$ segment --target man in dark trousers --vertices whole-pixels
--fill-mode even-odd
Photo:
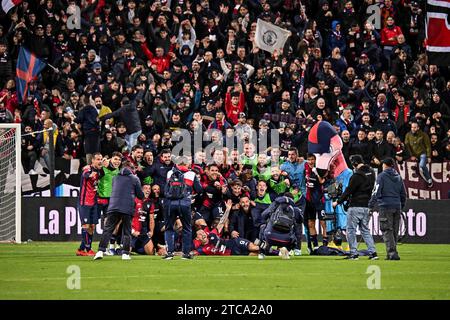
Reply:
[[[402,179],[397,171],[393,168],[395,164],[394,160],[390,157],[382,160],[383,172],[378,175],[374,190],[369,204],[369,209],[379,208],[379,220],[380,228],[383,233],[383,238],[386,245],[387,256],[385,260],[400,260],[396,247],[398,238],[401,210],[404,208],[406,200],[406,190]]]
[[[122,238],[123,249],[122,254],[122,260],[131,260],[130,255],[131,225],[135,210],[135,198],[142,199],[145,197],[141,187],[140,181],[134,173],[134,167],[131,162],[127,160],[117,176],[113,177],[112,187],[112,191],[108,208],[106,223],[98,251],[93,260],[102,259],[115,228],[121,220],[123,233]]]
[[[173,167],[167,174],[167,182],[164,194],[165,234],[164,234],[167,247],[167,254],[162,258],[166,260],[172,260],[174,256],[175,238],[174,224],[177,218],[180,218],[182,225],[182,250],[183,252],[182,259],[192,259],[190,253],[192,245],[191,207],[193,192],[200,193],[202,189],[201,185],[194,171],[189,170],[190,158],[186,156],[182,156],[177,160],[178,164]]]
[[[365,164],[362,156],[358,154],[350,156],[350,161],[355,170],[351,178],[348,186],[341,196],[332,205],[334,207],[347,201],[349,202],[349,208],[347,212],[347,238],[350,248],[350,255],[345,258],[351,260],[358,260],[357,242],[356,233],[356,228],[359,227],[362,236],[368,248],[370,260],[377,260],[378,258],[373,238],[369,229],[369,223],[370,217],[368,205],[371,196],[375,181],[375,172],[371,167]]]
[[[265,259],[265,254],[270,253],[271,246],[276,246],[280,247],[280,256],[284,259],[290,259],[289,254],[289,250],[294,248],[297,241],[296,226],[303,223],[303,211],[295,205],[292,194],[288,192],[281,196],[277,197],[273,203],[262,213],[263,220],[266,221],[266,226],[260,230],[259,238],[264,242],[260,247],[260,253],[258,256],[259,259]]]

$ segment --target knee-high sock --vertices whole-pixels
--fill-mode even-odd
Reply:
[[[88,231],[87,233],[87,242],[85,246],[86,246],[86,250],[89,251],[91,250],[92,241],[93,237],[93,232],[91,235]]]
[[[310,250],[312,250],[312,237],[310,233],[308,231],[307,238],[307,245]]]
[[[312,238],[312,242],[314,247],[318,247],[318,242],[317,235],[312,235],[311,238]]]
[[[79,248],[80,250],[84,250],[86,249],[87,237],[87,230],[83,228],[82,229],[82,233],[81,237],[82,237],[81,243]]]

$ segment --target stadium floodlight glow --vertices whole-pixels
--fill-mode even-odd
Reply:
[[[21,243],[21,173],[22,169],[21,158],[21,124],[0,124],[0,242],[12,242]]]

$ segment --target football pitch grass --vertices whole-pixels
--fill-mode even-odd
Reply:
[[[358,261],[346,261],[339,257],[329,257],[307,256],[304,248],[302,257],[293,257],[289,260],[283,260],[279,257],[268,257],[264,260],[258,260],[256,256],[248,257],[236,256],[226,257],[202,256],[190,261],[177,257],[169,262],[157,257],[132,255],[132,261],[122,261],[119,256],[107,257],[100,261],[93,261],[91,257],[78,257],[74,255],[78,244],[73,242],[59,243],[33,242],[26,244],[0,244],[0,299],[174,299],[261,299],[265,300],[280,299],[450,299],[450,245],[431,245],[403,244],[399,246],[400,261],[384,261],[385,249],[383,244],[377,244],[380,261],[370,261],[364,256]],[[74,283],[69,266],[78,266],[80,271],[80,289],[68,289],[67,283]],[[376,268],[371,266],[378,266],[380,274],[380,289],[368,289],[376,284]]]

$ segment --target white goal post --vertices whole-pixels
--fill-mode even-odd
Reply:
[[[0,124],[0,242],[12,242],[21,243],[21,174],[22,170],[21,155],[21,124]]]

